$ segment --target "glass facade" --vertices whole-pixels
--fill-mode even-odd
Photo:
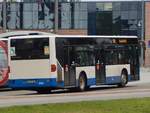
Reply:
[[[3,17],[2,14],[3,16],[3,12],[2,9],[3,11],[2,3],[0,5],[0,27],[2,30],[3,24]]]
[[[16,3],[18,2],[11,3],[7,3],[7,24],[7,29],[49,29],[54,29],[54,1],[52,0],[43,1],[41,0],[40,2],[34,1],[26,1],[22,3]],[[79,3],[63,2],[59,2],[59,29],[87,29],[88,12],[87,7],[87,3]],[[0,19],[0,26],[2,29],[3,24],[2,13],[2,3],[0,3],[0,14],[1,12]]]
[[[87,29],[88,12],[87,7],[87,3],[71,3],[67,2],[69,3],[60,3],[59,8],[60,9],[59,12],[59,28],[62,29]]]
[[[92,14],[95,15],[95,21],[94,18],[90,19],[90,17],[87,18],[89,18],[88,23],[89,26],[94,26],[91,28],[95,28],[95,30],[90,30],[90,27],[88,27],[89,35],[126,35],[135,35],[140,36],[141,29],[142,13],[142,6],[141,2],[107,2],[103,3],[97,3],[89,4],[89,8],[90,7],[88,12],[89,12],[89,16],[91,15],[90,13],[94,13]],[[93,9],[92,10],[92,11],[89,10]],[[96,5],[93,5],[94,4]],[[95,32],[92,32],[93,31]]]
[[[15,29],[13,28],[18,29],[20,26],[20,5],[17,3],[7,3],[7,14],[6,12],[7,18],[6,17],[7,24],[7,28],[10,29]]]
[[[60,5],[59,9],[60,7],[59,14],[60,12],[59,19],[59,23],[60,21],[59,28],[62,29],[71,29],[72,23],[72,13],[71,9],[72,11],[71,4],[69,3],[63,3],[65,4],[60,4]]]
[[[53,28],[54,14],[54,6],[53,2],[49,4],[43,3],[24,3],[23,6],[23,29],[51,29]]]
[[[136,35],[140,36],[140,35],[142,24],[141,25],[142,19],[142,3],[137,1],[133,2],[66,2],[65,0],[61,0],[61,2],[59,2],[58,13],[59,21],[58,26],[59,24],[59,29],[81,29],[88,30],[88,34],[91,35]],[[7,29],[54,29],[54,0],[29,0],[31,1],[26,0],[25,2],[17,3],[18,2],[11,3],[7,3],[7,19],[6,17],[7,23]],[[3,25],[2,12],[2,3],[0,3],[0,27],[1,29]]]
[[[8,2],[6,8],[6,24],[7,29],[53,29],[54,25],[54,2],[47,2],[29,3],[15,3]],[[0,27],[4,26],[3,25],[2,12],[2,3],[0,3]]]

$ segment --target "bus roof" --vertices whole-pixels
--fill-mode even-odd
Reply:
[[[55,34],[45,32],[35,31],[29,31],[23,30],[25,31],[15,31],[2,33],[0,34],[0,38],[6,38],[15,36],[19,36],[32,35],[53,35]]]
[[[38,38],[47,37],[51,37],[56,38],[54,37],[59,38],[86,38],[84,37],[89,38],[139,38],[136,36],[114,36],[116,35],[110,36],[105,36],[99,35],[101,36],[96,35],[98,36],[95,36],[91,35],[93,36],[89,35],[60,35],[53,34],[49,35],[30,35],[30,37],[24,36],[13,36],[9,38],[14,39],[27,38]]]
[[[84,37],[89,38],[95,38],[93,37],[98,38],[139,38],[136,36],[121,36],[117,35],[119,36],[111,35],[113,36],[100,35],[73,35],[75,36],[71,35],[59,35],[55,37],[66,37],[67,38],[74,37],[74,36],[78,38],[86,38]]]

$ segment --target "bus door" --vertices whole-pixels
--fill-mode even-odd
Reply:
[[[131,54],[130,59],[130,63],[131,67],[130,65],[131,70],[130,68],[131,74],[131,80],[139,80],[139,68],[140,70],[139,65],[140,67],[139,60],[139,47],[135,45],[131,47],[133,48],[130,50],[130,56]]]
[[[96,49],[95,52],[95,58],[96,64],[95,68],[96,72],[95,70],[96,74],[96,83],[97,85],[102,84],[106,83],[105,82],[106,77],[105,74],[105,69],[104,56],[104,50],[100,49]]]
[[[75,63],[75,59],[74,50],[73,52],[74,47],[71,47],[68,46],[64,47],[64,65],[65,63],[64,68],[64,83],[65,87],[72,87],[76,86],[76,70],[75,72],[76,68],[75,70],[76,66]]]

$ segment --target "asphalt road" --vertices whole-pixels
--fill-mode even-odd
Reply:
[[[131,98],[135,98],[150,97],[150,72],[144,72],[144,70],[141,74],[141,80],[136,82],[130,83],[124,88],[118,88],[115,86],[107,86],[92,88],[88,91],[84,92],[70,91],[63,90],[59,91],[55,91],[50,94],[38,94],[34,91],[27,91],[23,90],[17,91],[13,91],[5,89],[0,91],[0,107],[8,106],[21,105],[43,104],[50,103],[56,103],[75,102],[83,101],[100,100],[121,99]]]

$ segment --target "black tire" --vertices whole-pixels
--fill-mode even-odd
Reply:
[[[85,76],[83,75],[82,74],[79,78],[79,90],[81,91],[85,91],[87,88],[87,81]]]
[[[121,87],[125,87],[128,82],[128,79],[127,74],[124,70],[121,75],[121,83],[117,86]]]

